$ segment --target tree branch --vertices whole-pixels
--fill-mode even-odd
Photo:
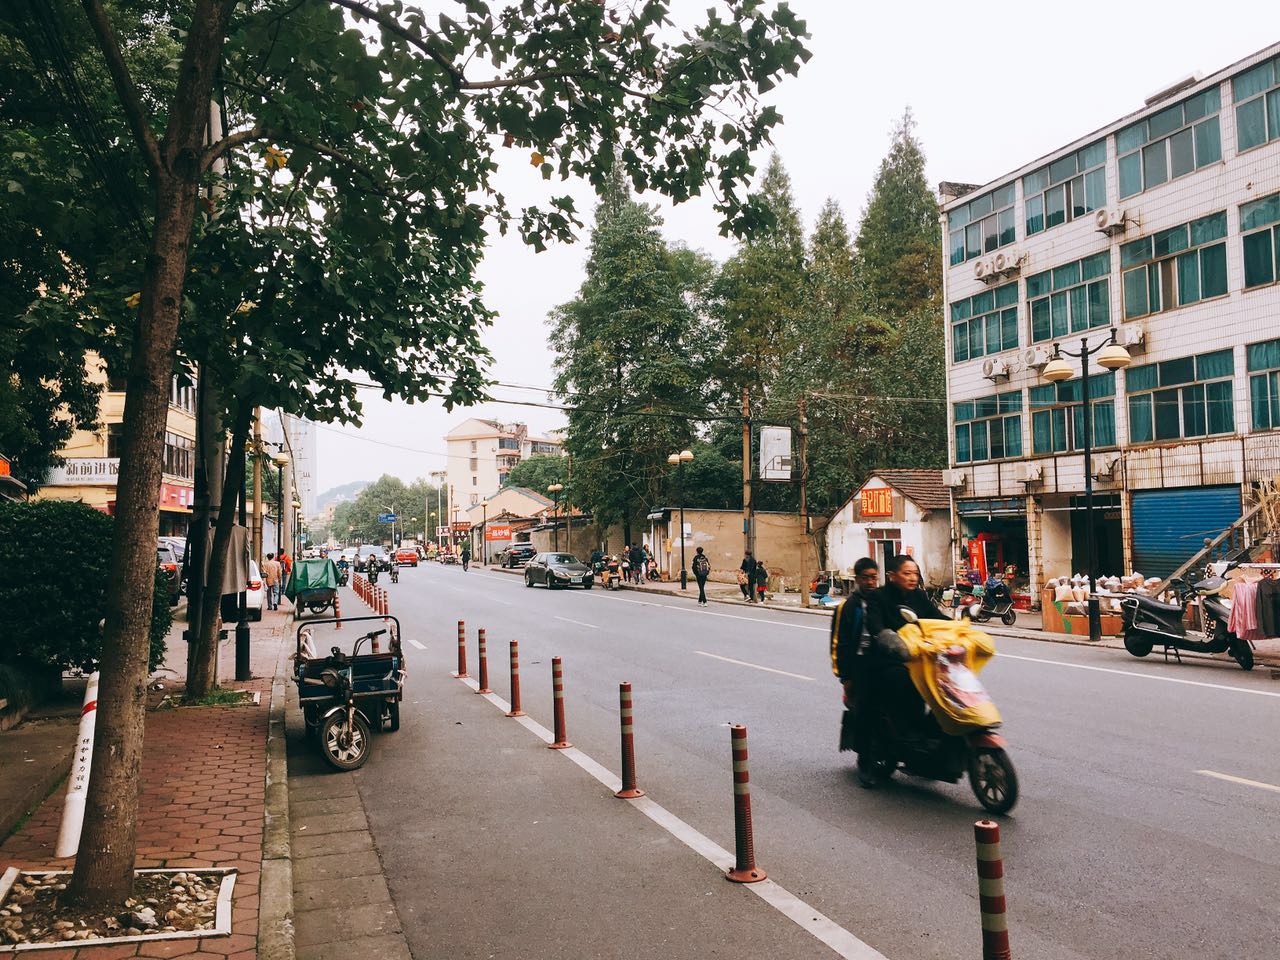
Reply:
[[[81,0],[85,11],[109,70],[128,123],[152,175],[159,176],[163,171],[160,149],[138,92],[129,73],[110,23],[100,0]]]
[[[329,0],[333,3],[374,21],[388,31],[397,35],[426,54],[448,73],[455,87],[463,85],[464,79],[462,71],[447,57],[422,38],[417,36],[394,18],[378,10],[372,9],[355,0]]]
[[[228,151],[247,143],[267,137],[265,130],[259,126],[255,126],[246,130],[226,136],[221,140],[206,147],[201,156],[200,165],[201,172],[207,171],[215,161]]]

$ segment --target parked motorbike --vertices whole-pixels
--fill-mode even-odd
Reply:
[[[1254,667],[1253,644],[1240,638],[1228,629],[1232,602],[1222,594],[1227,582],[1222,576],[1212,576],[1191,585],[1181,578],[1170,583],[1178,598],[1175,604],[1164,603],[1146,596],[1126,596],[1121,602],[1125,649],[1136,657],[1145,657],[1157,646],[1164,646],[1166,660],[1171,649],[1180,663],[1179,651],[1184,650],[1214,654],[1226,652],[1247,672]],[[1184,619],[1189,602],[1197,596],[1200,600],[1204,625],[1204,630],[1188,629]]]
[[[604,563],[604,568],[601,575],[604,583],[609,590],[616,590],[620,584],[624,575],[623,570],[623,563],[615,556],[609,556]]]
[[[1013,597],[1007,585],[999,577],[993,576],[986,583],[980,605],[973,619],[977,622],[986,622],[997,616],[1004,625],[1014,625],[1017,615],[1013,607]]]
[[[923,736],[913,738],[896,729],[887,713],[872,699],[854,704],[854,744],[860,782],[869,789],[888,781],[899,768],[915,776],[955,783],[967,773],[977,801],[993,815],[1011,811],[1018,799],[1018,780],[1003,737],[994,731],[1001,725],[1000,714],[976,675],[996,652],[990,637],[962,622],[920,621],[912,611],[904,608],[901,613],[908,622],[898,633],[900,649],[876,653],[902,658],[928,712],[922,719]],[[976,603],[968,610],[972,617],[979,611]]]

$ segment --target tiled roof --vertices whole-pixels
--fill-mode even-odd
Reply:
[[[883,480],[924,510],[947,510],[950,506],[950,499],[948,491],[942,480],[942,471],[937,469],[889,469],[876,471],[871,475]]]

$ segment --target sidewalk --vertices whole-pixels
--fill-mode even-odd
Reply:
[[[227,936],[40,951],[41,960],[116,960],[129,956],[162,957],[188,956],[194,960],[257,960],[259,925],[259,882],[263,853],[268,724],[273,678],[285,660],[291,612],[266,612],[263,623],[251,627],[251,668],[254,680],[234,683],[234,629],[220,648],[219,667],[222,687],[256,692],[259,704],[204,707],[156,707],[165,694],[181,695],[185,669],[185,648],[178,629],[170,641],[166,667],[159,674],[164,690],[151,692],[139,796],[137,867],[221,867],[239,870],[233,898],[233,935]],[[74,860],[53,858],[65,790],[56,790],[0,848],[0,867],[70,869]],[[3,736],[22,733],[22,726]]]

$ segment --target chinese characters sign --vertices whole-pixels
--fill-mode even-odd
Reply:
[[[893,503],[892,490],[888,488],[863,488],[860,493],[860,512],[862,517],[891,517],[893,513]]]

